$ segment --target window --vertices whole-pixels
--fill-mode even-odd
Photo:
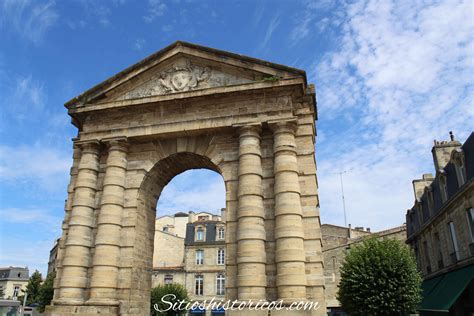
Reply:
[[[472,208],[467,209],[468,224],[470,231],[471,237],[471,241],[474,242],[474,208],[470,207]]]
[[[17,298],[19,294],[21,286],[19,285],[14,285],[13,298]]]
[[[438,268],[441,269],[442,269],[444,265],[443,262],[443,257],[441,248],[441,244],[440,240],[439,233],[436,232],[434,235],[434,241],[435,251],[437,252]]]
[[[219,227],[218,230],[218,239],[220,240],[224,240],[225,238],[225,231],[224,227]]]
[[[219,273],[216,278],[216,295],[224,295],[225,293],[225,277],[223,274]]]
[[[430,258],[429,253],[428,244],[425,240],[423,243],[423,247],[425,259],[425,264],[427,272],[427,273],[431,273],[431,269]]]
[[[418,241],[415,241],[414,244],[414,248],[415,256],[417,263],[418,267],[421,269],[421,264],[420,260],[419,253]]]
[[[170,275],[168,274],[164,276],[164,284],[172,284],[173,282],[173,275]]]
[[[446,178],[444,175],[440,176],[439,181],[439,182],[441,194],[441,198],[443,203],[446,202],[448,196],[447,189]]]
[[[196,250],[196,264],[199,265],[203,265],[204,254],[204,250]]]
[[[464,163],[462,157],[457,157],[459,158],[455,159],[455,164],[456,174],[458,182],[459,187],[463,185],[466,182],[465,171]]]
[[[454,252],[451,254],[452,258],[453,261],[457,261],[460,259],[459,256],[459,252],[457,240],[454,223],[452,221],[448,223],[452,245],[452,247]]]
[[[162,228],[163,233],[164,232],[168,232],[169,231],[169,227],[165,226]]]
[[[225,264],[225,250],[223,249],[218,249],[217,254],[217,264],[220,265],[221,265]]]
[[[433,193],[431,187],[428,191],[427,195],[428,197],[428,210],[430,215],[434,213],[434,206]]]
[[[201,275],[196,275],[195,278],[195,295],[199,295],[202,296],[203,294],[203,276]]]
[[[195,240],[198,241],[203,241],[204,239],[204,228],[202,227],[198,227],[196,231],[196,236]]]

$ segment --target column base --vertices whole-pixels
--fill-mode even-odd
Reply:
[[[83,306],[71,305],[51,305],[47,306],[44,315],[47,316],[86,316],[93,315],[110,316],[114,316],[119,315],[119,306],[87,306],[81,305]]]
[[[84,305],[93,306],[95,305],[100,306],[119,306],[119,301],[110,299],[90,299],[84,303],[86,304]]]
[[[234,316],[279,316],[326,316],[327,314],[326,309],[312,310],[288,310],[284,309],[277,311],[279,310],[257,310],[259,311],[253,310],[244,309],[242,310],[227,310],[225,315]]]

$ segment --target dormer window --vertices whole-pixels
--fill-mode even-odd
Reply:
[[[466,181],[466,176],[464,163],[463,159],[464,160],[462,156],[458,156],[454,161],[458,185],[460,188]]]
[[[223,227],[218,227],[217,234],[217,238],[220,240],[224,240],[225,238],[225,228]]]
[[[428,200],[427,198],[429,213],[432,214],[434,213],[434,204],[433,193],[431,189],[432,188],[430,188],[427,193]]]
[[[443,175],[440,175],[439,179],[439,183],[441,195],[441,198],[443,203],[447,201],[448,196],[447,185],[446,177],[443,173]]]
[[[205,231],[203,227],[199,226],[201,227],[197,227],[195,236],[195,240],[198,241],[204,241],[204,231]]]

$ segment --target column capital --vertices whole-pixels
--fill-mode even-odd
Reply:
[[[76,140],[74,143],[74,145],[80,148],[83,154],[84,153],[89,153],[98,154],[100,150],[100,142],[97,140],[90,140],[86,141]]]
[[[261,123],[251,123],[247,124],[237,124],[232,126],[238,129],[239,136],[256,136],[260,137],[260,134],[262,130],[262,126]]]
[[[290,119],[288,120],[276,121],[272,121],[268,122],[268,127],[272,130],[274,134],[281,133],[290,133],[295,134],[297,129],[297,120],[295,119]]]
[[[127,137],[115,137],[113,138],[106,138],[101,140],[102,143],[106,145],[109,149],[109,151],[116,150],[126,152],[128,151],[129,144],[128,139]]]

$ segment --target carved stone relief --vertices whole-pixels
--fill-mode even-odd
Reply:
[[[119,97],[118,100],[131,99],[179,92],[223,86],[253,82],[252,80],[225,73],[213,68],[196,65],[187,60],[183,60],[174,64],[166,70],[160,72],[145,83]]]

